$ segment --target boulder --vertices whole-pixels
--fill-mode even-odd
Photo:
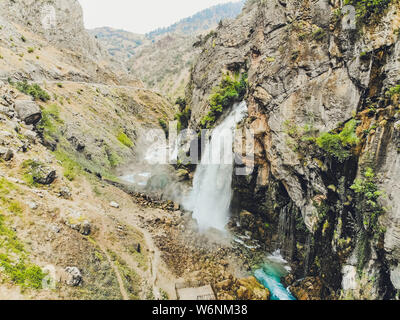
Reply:
[[[19,118],[23,121],[28,125],[35,124],[40,121],[41,117],[42,117],[41,110],[37,104],[33,101],[27,100],[17,100],[15,103],[15,110]]]
[[[28,205],[30,209],[34,210],[38,209],[38,204],[34,201],[30,201],[26,203],[28,204],[26,205]]]
[[[12,106],[13,104],[14,99],[13,98],[9,93],[7,93],[2,96],[2,99],[0,103],[7,106]]]
[[[57,176],[56,173],[56,171],[50,168],[46,167],[41,167],[40,169],[36,170],[35,175],[34,173],[33,179],[36,183],[44,185],[49,185],[53,183]]]
[[[36,132],[35,132],[31,130],[24,130],[22,133],[30,142],[35,143],[36,143],[37,136]]]
[[[15,116],[15,112],[12,107],[8,106],[0,105],[0,114],[6,115],[7,117],[12,118]]]
[[[91,226],[90,222],[79,212],[76,211],[72,212],[66,217],[65,222],[66,225],[82,234],[83,235],[89,235],[91,232]]]
[[[114,208],[119,208],[120,206],[117,202],[113,201],[111,203],[110,201],[110,206]]]
[[[58,196],[61,198],[68,200],[69,200],[73,197],[72,196],[70,189],[67,187],[61,187],[58,192]]]
[[[49,185],[54,182],[57,176],[55,170],[41,162],[37,160],[28,160],[24,162],[23,167],[25,168],[26,172],[24,172],[28,175],[31,175],[32,177],[33,182],[44,185]]]
[[[80,141],[77,137],[73,136],[72,136],[68,138],[68,140],[75,149],[75,150],[82,153],[85,148],[86,147],[84,143]]]
[[[82,282],[82,276],[80,270],[76,267],[67,267],[65,270],[67,274],[66,284],[73,287],[79,286]]]
[[[6,161],[10,161],[14,156],[14,153],[12,149],[6,148],[0,148],[0,158]]]

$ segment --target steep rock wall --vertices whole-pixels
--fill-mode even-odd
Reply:
[[[241,15],[233,22],[223,23],[203,46],[203,50],[194,67],[187,90],[187,99],[192,107],[191,127],[198,128],[200,120],[209,110],[209,96],[218,84],[224,72],[248,72],[249,85],[248,94],[249,116],[244,126],[253,129],[255,134],[255,169],[251,177],[235,177],[233,206],[238,215],[244,209],[253,213],[256,223],[249,226],[254,237],[263,241],[267,249],[280,248],[293,264],[297,278],[311,275],[322,279],[325,287],[320,297],[393,298],[399,286],[398,250],[399,246],[398,175],[398,128],[395,124],[398,116],[398,101],[387,97],[386,92],[399,82],[399,45],[397,33],[400,23],[398,2],[394,1],[379,15],[371,16],[369,22],[358,22],[356,29],[342,29],[342,16],[337,14],[340,1],[272,1],[248,1]],[[374,241],[366,235],[362,202],[351,188],[356,178],[362,178],[367,166],[374,167],[378,186],[388,195],[379,205],[387,207],[379,222],[381,232],[374,232]],[[357,134],[360,141],[350,157],[341,161],[316,146],[315,138],[327,131],[340,132],[351,119],[357,120]]]

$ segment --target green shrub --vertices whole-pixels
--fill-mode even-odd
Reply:
[[[331,132],[324,133],[317,138],[316,141],[317,145],[329,154],[335,157],[340,161],[343,161],[350,157],[351,155],[350,147],[357,145],[359,141],[359,139],[356,134],[356,130],[357,124],[356,120],[353,119],[347,123],[342,131],[338,134],[330,133]]]
[[[224,76],[219,86],[215,88],[209,99],[211,109],[209,113],[201,119],[200,124],[202,128],[206,128],[208,129],[212,128],[215,122],[225,109],[229,108],[236,102],[243,100],[247,90],[248,81],[246,72],[245,74],[241,75],[239,80],[239,75],[235,75],[233,79],[228,75]]]
[[[386,93],[387,96],[392,97],[392,96],[400,94],[400,84],[398,85],[397,85],[389,89]]]
[[[54,104],[47,108],[42,110],[42,117],[40,121],[37,125],[37,129],[42,132],[43,136],[46,140],[51,141],[57,138],[58,134],[59,126],[63,124],[63,122],[60,117],[60,110],[58,105]]]
[[[22,169],[24,170],[23,175],[24,179],[27,184],[31,186],[35,186],[37,185],[37,181],[43,178],[43,175],[40,169],[45,165],[41,162],[33,160],[27,160],[22,163]]]
[[[18,90],[26,94],[31,96],[36,100],[40,100],[44,102],[46,102],[50,99],[50,95],[45,91],[37,84],[28,84],[27,81],[23,81],[25,82],[17,82],[15,85]]]
[[[117,139],[124,145],[129,148],[132,148],[134,145],[133,141],[122,131],[121,130],[118,134]]]
[[[379,189],[375,181],[375,174],[373,168],[367,168],[364,173],[362,179],[357,179],[351,187],[351,188],[356,194],[360,196],[358,204],[362,206],[362,212],[364,217],[363,222],[365,228],[367,232],[373,233],[376,229],[378,221],[379,216],[384,212],[383,208],[378,204],[379,198],[384,194]]]
[[[186,99],[181,97],[178,97],[175,103],[175,104],[179,106],[179,110],[182,111],[186,108],[187,104]]]
[[[178,132],[179,132],[184,129],[188,128],[189,123],[191,116],[191,110],[190,106],[187,106],[183,111],[176,114],[175,117],[175,121],[176,119],[178,123],[177,126]]]
[[[33,53],[34,52],[34,48],[30,47],[27,49],[28,53]]]

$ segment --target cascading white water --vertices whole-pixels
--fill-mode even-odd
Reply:
[[[234,164],[234,154],[233,150],[234,132],[237,124],[244,119],[247,113],[247,105],[245,101],[234,105],[232,110],[219,126],[214,129],[210,139],[205,145],[205,149],[202,156],[201,162],[196,171],[193,182],[193,189],[184,206],[189,210],[193,211],[193,216],[197,221],[200,230],[206,230],[212,228],[223,231],[229,219],[229,211],[232,195],[232,191],[231,187]]]

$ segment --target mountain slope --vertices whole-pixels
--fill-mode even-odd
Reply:
[[[156,90],[164,94],[173,100],[179,96],[183,96],[184,88],[187,83],[190,68],[196,56],[201,51],[192,46],[196,41],[196,36],[215,28],[221,20],[236,17],[243,7],[244,1],[218,5],[200,12],[169,27],[150,32],[145,37],[124,31],[107,28],[100,28],[89,31],[107,48],[110,54],[124,61],[132,76],[143,81],[148,88]]]
[[[110,55],[114,57],[120,61],[125,61],[130,58],[135,54],[135,49],[136,49],[146,42],[147,39],[145,35],[135,34],[127,31],[114,29],[107,27],[97,28],[87,31],[92,35],[96,37],[103,45],[108,51]]]
[[[171,119],[173,111],[170,104],[161,96],[142,87],[141,82],[130,78],[121,66],[111,60],[107,52],[84,30],[81,8],[76,0],[55,0],[51,2],[58,18],[56,26],[46,30],[42,24],[41,5],[48,5],[48,1],[0,1],[0,132],[1,147],[0,158],[0,299],[144,299],[161,293],[153,280],[151,258],[147,252],[148,244],[133,215],[143,211],[130,196],[105,182],[116,179],[116,167],[133,162],[140,148],[138,141],[151,128],[159,128],[158,118]],[[121,221],[121,214],[130,217],[130,222]],[[172,295],[173,291],[164,286],[163,290]],[[145,209],[149,217],[156,212]],[[109,204],[118,200],[118,208]],[[138,252],[138,246],[144,251]]]

